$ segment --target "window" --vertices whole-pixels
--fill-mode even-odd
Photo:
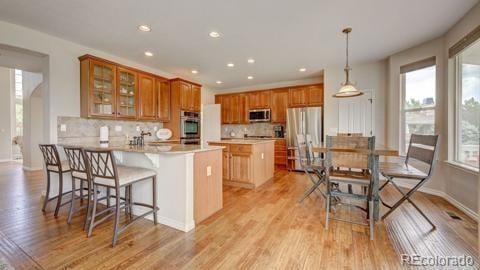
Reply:
[[[406,154],[409,144],[410,138],[412,134],[434,134],[435,130],[436,74],[435,58],[430,58],[401,68],[402,98],[402,104],[400,144],[400,153]]]
[[[15,69],[14,79],[15,87],[15,135],[18,136],[22,136],[23,134],[23,81],[22,83],[23,79],[22,71],[17,69]]]
[[[456,70],[455,75],[456,96],[455,105],[455,124],[454,161],[456,162],[478,170],[479,166],[480,118],[480,41],[478,41],[455,56],[455,66]]]

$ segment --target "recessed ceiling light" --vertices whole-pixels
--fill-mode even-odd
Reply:
[[[141,25],[137,28],[141,31],[146,32],[150,32],[151,30],[151,28],[147,25]]]
[[[153,53],[149,51],[146,51],[144,54],[147,56],[151,57],[152,55],[153,57]]]
[[[235,66],[234,63],[229,63],[228,62],[227,67],[234,67]]]
[[[247,62],[251,64],[255,63],[255,60],[252,58],[248,59]]]
[[[217,84],[222,84],[222,81],[216,81]]]
[[[251,76],[248,76],[247,79],[249,80],[251,80],[255,77]]]
[[[191,73],[196,74],[199,72],[196,70],[192,70]]]
[[[209,36],[213,38],[217,38],[221,36],[220,35],[218,32],[213,31],[209,33]]]
[[[306,68],[300,68],[299,71],[301,72],[305,72],[306,70]]]

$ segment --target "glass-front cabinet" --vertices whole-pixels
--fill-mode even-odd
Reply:
[[[91,64],[91,88],[92,102],[90,106],[90,110],[92,115],[100,116],[113,117],[115,116],[115,66],[100,62],[92,61]]]
[[[135,119],[137,114],[137,73],[127,69],[118,66],[117,71],[117,118],[130,118]]]

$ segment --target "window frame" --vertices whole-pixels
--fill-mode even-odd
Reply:
[[[434,113],[434,132],[437,127],[437,120],[436,122],[437,112],[436,110],[437,106],[437,64],[435,64],[423,67],[418,69],[403,73],[400,73],[400,87],[401,91],[400,100],[400,121],[399,148],[399,152],[401,156],[406,156],[408,144],[407,146],[406,142],[406,114],[409,112],[413,112],[428,111],[432,110]],[[435,65],[435,101],[434,106],[415,108],[406,109],[405,107],[406,99],[405,101],[406,93],[406,74],[410,72],[427,68],[431,67]]]
[[[453,155],[450,155],[449,162],[464,169],[478,173],[480,172],[480,160],[478,167],[471,166],[471,165],[461,161],[459,157],[460,153],[460,147],[459,147],[461,135],[461,123],[460,119],[461,115],[460,111],[461,107],[463,89],[462,85],[463,77],[461,66],[462,60],[461,62],[462,53],[465,51],[463,50],[453,57],[453,61],[454,69],[453,76],[454,84],[453,119],[454,123],[453,124]],[[479,147],[479,153],[480,151],[480,145]]]

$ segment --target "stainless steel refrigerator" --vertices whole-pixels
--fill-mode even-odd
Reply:
[[[291,168],[295,170],[301,170],[297,147],[296,134],[308,135],[314,147],[320,145],[323,140],[323,107],[307,107],[305,108],[289,108],[287,111],[287,123],[286,130],[289,164],[293,163],[294,164]]]

